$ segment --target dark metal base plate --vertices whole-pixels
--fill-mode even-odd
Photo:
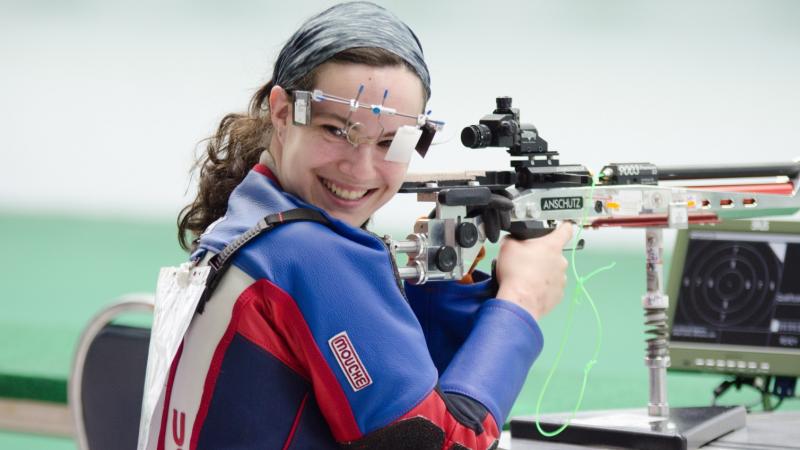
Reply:
[[[629,410],[585,412],[577,414],[568,427],[556,437],[545,437],[536,429],[535,417],[520,417],[512,419],[510,426],[512,439],[526,439],[586,445],[610,446],[628,449],[669,450],[685,450],[698,448],[704,444],[732,431],[745,426],[746,422],[746,412],[742,406],[721,406],[711,407],[671,408],[669,418],[650,417],[644,409]],[[552,431],[558,428],[569,418],[569,414],[542,415],[538,420],[543,430]]]

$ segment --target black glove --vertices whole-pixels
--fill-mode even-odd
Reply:
[[[486,238],[493,243],[497,242],[501,230],[508,230],[511,225],[511,212],[514,206],[509,194],[505,191],[499,191],[492,193],[489,204],[473,207],[468,210],[468,217],[475,217],[479,215],[482,217]]]

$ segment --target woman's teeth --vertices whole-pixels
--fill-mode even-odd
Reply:
[[[353,191],[344,189],[339,187],[327,179],[323,179],[323,185],[331,192],[338,197],[347,200],[357,200],[363,197],[369,190],[357,190]]]

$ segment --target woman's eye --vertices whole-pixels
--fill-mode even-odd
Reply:
[[[380,140],[377,144],[380,148],[388,150],[390,147],[392,143],[392,139],[382,139],[384,140]]]
[[[323,130],[328,134],[334,137],[340,138],[344,136],[344,133],[341,128],[331,125],[322,125]]]

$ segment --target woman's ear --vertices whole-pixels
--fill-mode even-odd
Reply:
[[[269,96],[270,119],[278,139],[282,144],[286,129],[290,124],[291,118],[290,111],[291,101],[290,96],[287,91],[276,84],[271,90]]]

